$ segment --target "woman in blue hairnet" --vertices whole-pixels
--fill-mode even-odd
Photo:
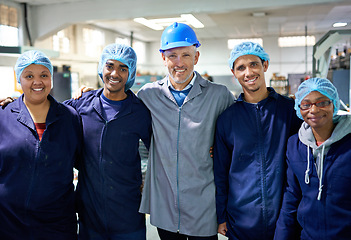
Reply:
[[[79,224],[79,240],[146,240],[145,215],[139,212],[141,197],[140,188],[142,184],[141,163],[139,152],[139,139],[143,141],[146,147],[149,148],[151,139],[151,116],[149,111],[130,89],[135,81],[137,58],[135,51],[129,46],[121,44],[109,44],[103,49],[98,66],[98,73],[103,83],[103,88],[85,93],[77,100],[72,99],[64,102],[76,109],[82,118],[84,135],[83,161],[79,169],[79,177],[77,189]]]
[[[1,240],[34,239],[45,239],[72,240],[77,238],[77,221],[75,211],[73,177],[73,168],[80,155],[80,147],[82,143],[82,132],[80,118],[74,109],[59,103],[50,95],[53,67],[49,59],[41,52],[33,50],[23,53],[17,60],[15,70],[17,80],[21,85],[24,94],[4,109],[0,110],[0,236]]]
[[[351,193],[350,189],[351,183],[351,115],[337,115],[340,106],[337,90],[328,79],[313,78],[304,82],[300,85],[296,94],[295,107],[298,116],[304,121],[298,133],[289,139],[287,150],[287,184],[283,202],[275,233],[275,239],[279,240],[286,239],[319,239],[338,240],[351,238]]]

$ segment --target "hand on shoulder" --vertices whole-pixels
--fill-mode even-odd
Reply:
[[[84,84],[83,86],[82,86],[73,94],[72,98],[76,100],[80,98],[82,95],[82,93],[87,92],[94,90],[94,88],[85,86]]]
[[[10,103],[14,101],[15,99],[11,97],[6,97],[8,98],[0,98],[0,107],[1,105],[3,109]]]

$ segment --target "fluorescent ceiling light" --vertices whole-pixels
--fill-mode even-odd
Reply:
[[[161,30],[175,22],[189,24],[187,25],[191,25],[195,28],[203,28],[204,26],[202,23],[191,14],[181,14],[181,16],[179,17],[174,18],[170,18],[150,19],[150,20],[143,18],[135,18],[134,21],[144,25],[152,29],[157,30]]]
[[[181,23],[185,23],[185,20],[183,18],[177,17],[179,18],[170,18],[154,19],[148,21],[155,23],[153,24],[156,24],[162,26],[163,28],[167,27],[173,23],[176,22]]]
[[[191,14],[181,14],[181,18],[185,19],[187,23],[191,24],[194,28],[204,28],[204,25],[197,19]]]
[[[134,18],[134,21],[144,25],[152,29],[157,30],[163,30],[163,27],[154,23],[151,21],[144,18]]]
[[[307,38],[304,36],[294,36],[290,37],[279,37],[278,40],[278,46],[281,47],[295,47],[306,46],[307,43],[307,46],[314,46],[316,42],[314,36],[307,36]]]
[[[347,23],[343,22],[338,22],[336,23],[335,24],[334,22],[333,27],[337,28],[338,27],[343,27],[347,25]]]
[[[266,16],[266,13],[264,12],[256,12],[252,13],[252,16],[255,17],[262,17]]]

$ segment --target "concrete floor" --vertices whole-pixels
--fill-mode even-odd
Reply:
[[[150,219],[148,215],[146,217],[147,234],[147,240],[160,240],[160,237],[159,239],[157,231],[156,227],[152,226],[150,223]],[[218,233],[219,238],[217,239],[222,240],[226,240],[229,239],[225,237],[219,234]]]

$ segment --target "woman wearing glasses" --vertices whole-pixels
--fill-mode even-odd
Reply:
[[[351,193],[350,189],[351,183],[351,115],[337,115],[340,106],[337,90],[328,79],[313,78],[304,82],[299,86],[295,101],[295,109],[298,116],[304,121],[298,133],[289,139],[287,149],[287,183],[281,210],[276,229],[275,238],[280,240],[285,239],[351,239]]]

